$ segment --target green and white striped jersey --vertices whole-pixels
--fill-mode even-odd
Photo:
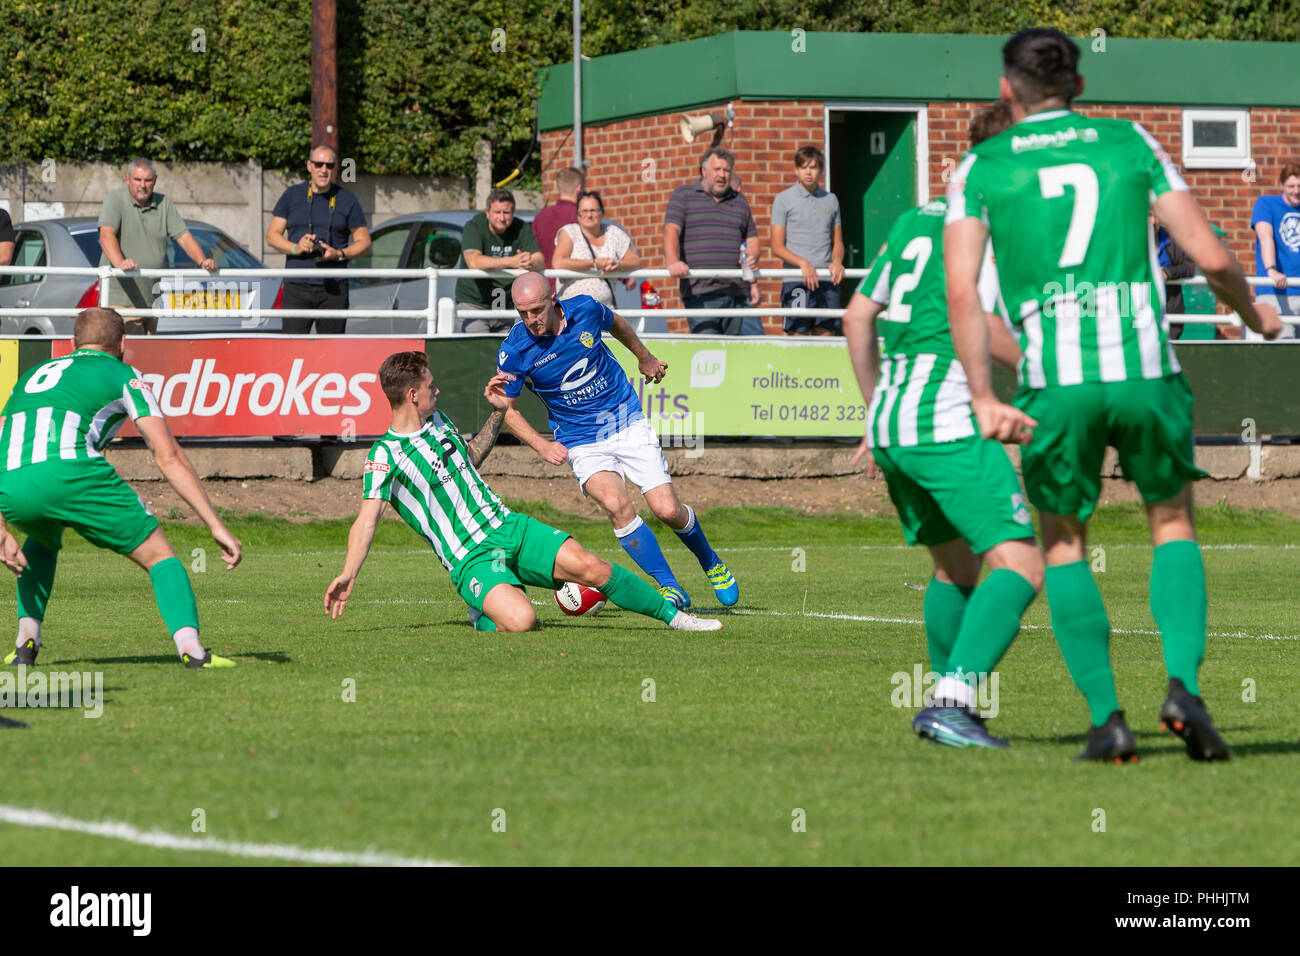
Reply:
[[[911,446],[951,442],[976,434],[966,376],[956,356],[948,323],[942,241],[946,202],[940,198],[901,215],[892,226],[885,243],[857,291],[888,308],[880,317],[880,333],[883,340],[880,375],[869,403],[867,433],[871,447]],[[996,272],[987,249],[980,277],[981,300],[990,312],[996,298]]]
[[[78,349],[65,357],[47,361],[27,371],[17,381],[3,411],[5,418],[0,438],[8,471],[49,461],[103,461],[102,451],[127,419],[163,415],[151,389],[138,371],[110,354],[92,349]]]
[[[364,467],[364,498],[388,500],[412,529],[429,543],[448,571],[454,571],[474,547],[483,541],[511,513],[473,467],[466,444],[451,421],[442,412],[435,412],[417,433],[403,434],[390,430],[373,444]]]
[[[1167,154],[1139,124],[1130,121],[1090,118],[1063,109],[1037,113],[969,151],[957,168],[948,189],[948,223],[975,216],[987,223],[999,268],[1001,296],[1021,337],[1020,383],[1031,388],[1164,377],[1179,371],[1163,314],[1164,289],[1147,214],[1150,204],[1164,192],[1187,188]]]

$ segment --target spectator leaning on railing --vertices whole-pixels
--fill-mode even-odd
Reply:
[[[344,268],[348,260],[366,255],[372,247],[365,216],[357,197],[334,182],[338,154],[328,145],[317,145],[310,151],[308,165],[309,181],[287,188],[276,203],[266,235],[266,244],[286,256],[285,268],[303,270],[303,279],[285,280],[281,304],[284,309],[315,309],[346,310],[349,306],[348,279],[340,277],[314,276],[307,270]],[[282,326],[285,333],[309,334],[314,323],[318,334],[343,334],[347,319],[284,318]]]
[[[618,226],[604,222],[604,205],[599,192],[583,192],[578,199],[578,222],[563,226],[556,238],[553,268],[580,271],[595,270],[602,274],[617,270],[631,271],[641,267],[641,260],[626,232]],[[577,295],[588,295],[610,308],[614,306],[613,279],[593,278],[559,279],[558,299],[567,299]],[[635,279],[628,278],[621,280],[630,289],[635,285]]]
[[[1282,317],[1300,317],[1300,283],[1288,284],[1288,278],[1300,277],[1300,164],[1291,163],[1283,166],[1280,176],[1282,191],[1280,195],[1259,196],[1252,211],[1251,225],[1256,237],[1256,276],[1272,279],[1272,289],[1266,286],[1255,286],[1256,302],[1274,306]],[[1287,325],[1281,337],[1292,338],[1297,336],[1296,325]],[[1259,340],[1261,336],[1245,328],[1245,339]]]
[[[141,157],[131,161],[126,174],[126,186],[109,192],[103,203],[98,221],[100,245],[103,251],[100,264],[127,271],[165,268],[169,240],[175,239],[188,256],[201,268],[209,272],[217,271],[217,262],[205,254],[190,232],[179,212],[168,197],[154,191],[158,177],[151,160]],[[109,300],[120,305],[124,297],[132,307],[143,309],[155,307],[155,291],[159,281],[153,278],[114,279]],[[126,332],[153,334],[159,325],[156,315],[126,320]]]
[[[691,269],[738,269],[742,243],[748,268],[756,269],[759,253],[758,231],[747,199],[731,185],[735,159],[727,149],[711,147],[700,160],[700,179],[673,189],[665,214],[664,251],[669,274],[680,279],[680,292],[686,309],[733,309],[759,305],[758,283],[736,278],[685,278]],[[691,333],[742,335],[764,335],[759,316],[729,317],[712,316],[688,319]]]
[[[515,198],[508,189],[492,189],[488,195],[486,212],[477,214],[465,225],[462,235],[462,254],[466,268],[487,270],[502,269],[521,269],[540,272],[544,267],[544,260],[529,224],[515,217]],[[461,278],[456,282],[455,295],[458,309],[498,310],[511,308],[509,292],[514,276],[499,278]],[[515,318],[461,318],[463,332],[500,332],[510,330]]]
[[[796,183],[777,195],[772,208],[772,250],[786,265],[802,270],[802,280],[787,280],[782,285],[781,302],[783,308],[840,308],[839,284],[844,273],[843,260],[844,249],[839,205],[836,196],[819,187],[825,164],[823,152],[812,146],[804,146],[794,153]],[[805,318],[786,315],[782,326],[787,334],[836,335],[840,333],[840,318]],[[830,269],[830,282],[821,281],[817,274],[817,269]]]

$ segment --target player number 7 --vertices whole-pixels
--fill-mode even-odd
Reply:
[[[1074,200],[1064,246],[1058,262],[1059,267],[1078,266],[1084,261],[1095,225],[1099,195],[1099,188],[1096,172],[1089,166],[1080,162],[1038,169],[1038,175],[1042,196],[1046,199],[1064,197],[1066,185],[1074,190]]]

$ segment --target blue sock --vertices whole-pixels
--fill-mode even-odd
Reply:
[[[668,586],[677,587],[678,583],[670,568],[653,531],[637,516],[629,526],[614,531],[622,547],[639,567],[662,587]]]
[[[706,572],[712,567],[719,562],[719,558],[708,542],[693,510],[687,505],[688,519],[687,525],[682,530],[675,530],[676,534],[696,557]]]

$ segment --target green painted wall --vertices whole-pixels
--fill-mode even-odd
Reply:
[[[804,38],[805,51],[796,53],[790,32],[739,31],[713,37],[592,59],[584,64],[583,123],[594,124],[684,110],[729,99],[894,100],[917,102],[996,99],[1004,36],[808,33]],[[1294,69],[1300,53],[1293,44],[1105,38],[1105,51],[1093,51],[1093,38],[1075,38],[1083,52],[1080,69],[1088,85],[1080,103],[1216,106],[1300,106],[1300,70]],[[572,125],[572,68],[567,63],[541,69],[542,92],[538,104],[539,130],[561,129]]]

